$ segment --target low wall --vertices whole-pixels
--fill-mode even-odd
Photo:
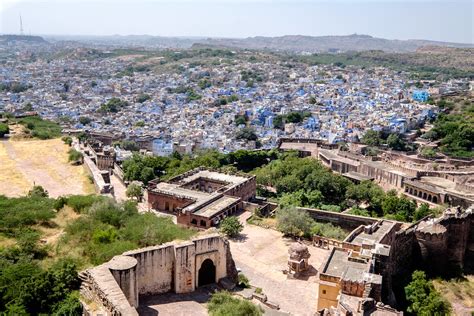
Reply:
[[[362,216],[349,214],[326,211],[315,209],[298,207],[298,209],[307,211],[314,220],[321,222],[328,222],[346,229],[354,229],[361,225],[370,225],[378,221],[379,219]]]

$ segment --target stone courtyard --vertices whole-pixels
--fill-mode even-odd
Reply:
[[[288,255],[288,248],[295,241],[283,237],[281,233],[277,231],[246,224],[244,220],[249,214],[244,212],[240,217],[245,224],[244,229],[241,234],[241,238],[230,241],[231,251],[237,268],[248,277],[253,286],[260,287],[267,296],[269,301],[279,304],[281,310],[296,315],[313,315],[317,305],[318,284],[316,274],[329,252],[329,250],[308,246],[311,256],[309,260],[310,268],[308,272],[298,279],[289,279],[282,271],[287,269]]]

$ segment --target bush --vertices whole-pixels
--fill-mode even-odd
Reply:
[[[80,152],[76,150],[71,148],[68,152],[68,161],[73,162],[79,161],[82,160],[83,156],[84,155]]]
[[[31,132],[31,136],[41,139],[48,139],[55,138],[61,136],[61,129],[60,125],[54,122],[50,121],[44,120],[38,116],[29,116],[31,117],[26,117],[19,120],[18,122],[23,125],[27,127]]]
[[[96,195],[73,195],[68,197],[67,196],[67,200],[66,204],[72,208],[76,213],[82,213],[93,205],[95,202],[100,201],[104,199],[104,197]]]
[[[9,126],[7,124],[1,123],[0,124],[0,138],[4,136],[4,135],[9,133]]]
[[[243,230],[243,226],[240,222],[237,217],[233,216],[231,216],[223,219],[220,224],[220,231],[224,234],[229,237],[236,237]]]
[[[310,234],[311,228],[315,222],[311,217],[308,212],[291,207],[292,208],[282,208],[276,211],[276,217],[278,224],[278,230],[281,231],[284,235],[300,237]]]
[[[233,297],[230,293],[222,291],[213,294],[207,306],[208,307],[209,315],[214,316],[258,316],[263,315],[263,311],[261,307],[257,306],[252,303],[248,301]]]
[[[242,287],[243,288],[250,288],[250,282],[249,280],[244,274],[240,273],[238,275],[238,286]]]
[[[16,231],[21,230],[22,228],[51,220],[55,215],[53,209],[54,200],[47,198],[35,196],[15,198],[9,198],[0,195],[0,232],[11,236]]]
[[[35,185],[28,193],[27,196],[30,197],[39,197],[37,198],[47,197],[49,196],[48,191],[46,191],[43,187],[39,185]]]
[[[73,141],[72,137],[68,136],[63,136],[61,139],[64,143],[70,146],[71,146]]]
[[[347,233],[342,229],[339,227],[335,226],[330,223],[319,223],[317,222],[312,225],[310,232],[312,236],[316,235],[333,239],[342,240],[346,237]]]

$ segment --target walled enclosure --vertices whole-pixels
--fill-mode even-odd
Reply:
[[[206,276],[207,283],[217,283],[225,277],[236,283],[237,273],[227,240],[216,234],[212,234],[181,243],[170,243],[158,246],[149,247],[126,252],[99,266],[86,270],[80,274],[82,281],[81,296],[97,303],[113,315],[137,315],[136,309],[139,304],[139,295],[156,295],[168,292],[183,293],[193,292],[201,284],[199,279],[200,275]],[[89,316],[95,314],[88,311]]]

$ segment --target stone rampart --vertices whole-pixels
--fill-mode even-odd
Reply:
[[[316,209],[308,208],[298,207],[298,209],[307,211],[313,219],[317,221],[324,222],[328,222],[346,229],[354,229],[362,225],[371,225],[377,222],[378,220],[374,218],[356,215],[341,213],[320,210]]]
[[[235,283],[237,279],[237,273],[228,241],[224,238],[217,234],[203,236],[189,241],[177,243],[171,243],[129,251],[115,257],[108,262],[80,273],[82,281],[81,290],[82,297],[97,304],[112,315],[138,315],[136,309],[139,305],[139,295],[157,295],[168,292],[183,293],[193,292],[199,286],[211,283],[217,283],[226,278]],[[91,315],[90,308],[84,308]]]

